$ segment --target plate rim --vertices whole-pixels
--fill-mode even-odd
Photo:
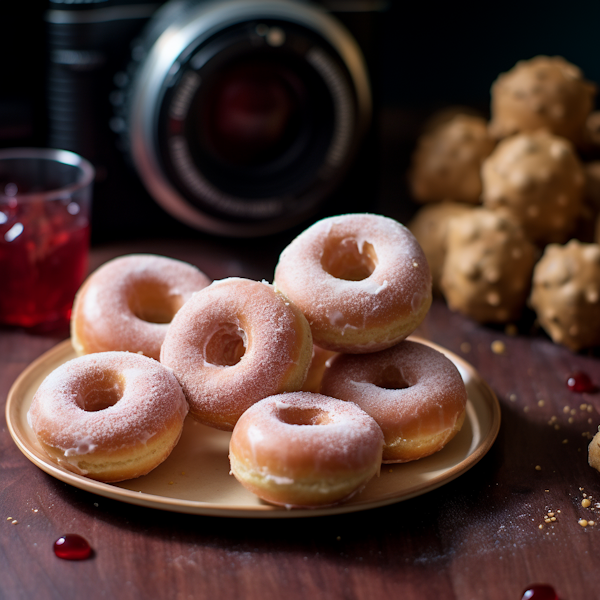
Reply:
[[[66,470],[48,459],[42,459],[35,454],[21,434],[16,424],[20,406],[19,393],[30,377],[49,362],[58,359],[64,354],[65,359],[74,352],[70,338],[60,342],[30,363],[15,380],[8,393],[5,410],[5,416],[9,432],[14,442],[25,457],[47,474],[74,487],[111,499],[135,505],[181,513],[209,516],[255,518],[293,518],[342,514],[372,509],[404,501],[434,490],[452,481],[469,470],[485,456],[497,438],[501,422],[501,410],[497,396],[475,368],[464,359],[438,344],[417,336],[409,336],[409,340],[425,344],[441,352],[465,370],[477,384],[491,412],[490,430],[477,447],[465,458],[432,480],[416,485],[400,496],[392,495],[376,500],[370,500],[363,503],[342,504],[326,508],[289,510],[284,508],[267,504],[241,508],[231,507],[218,503],[185,500],[130,490],[106,483],[93,480]]]

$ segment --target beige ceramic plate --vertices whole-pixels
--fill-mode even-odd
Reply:
[[[364,490],[348,502],[337,507],[312,510],[302,509],[288,510],[266,504],[242,487],[229,473],[228,448],[230,434],[201,426],[188,417],[180,442],[167,460],[147,476],[115,484],[101,483],[67,471],[50,460],[42,450],[27,422],[27,412],[35,392],[44,378],[59,365],[76,356],[69,341],[62,342],[35,361],[22,373],[10,390],[6,408],[6,417],[10,433],[20,450],[35,464],[51,476],[77,487],[99,495],[133,504],[180,512],[215,516],[277,518],[302,517],[352,512],[386,505],[414,497],[434,489],[454,479],[475,465],[487,452],[496,438],[500,424],[500,408],[497,398],[473,367],[457,356],[424,340],[414,338],[441,351],[456,364],[466,384],[468,392],[467,416],[462,430],[442,451],[430,457],[406,464],[384,465],[380,477],[373,478]]]

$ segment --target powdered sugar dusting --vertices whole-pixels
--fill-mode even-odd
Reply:
[[[67,457],[84,454],[92,453],[98,447],[93,443],[90,438],[84,436],[83,438],[79,438],[75,440],[75,446],[64,451],[65,456]]]
[[[381,430],[372,418],[354,404],[340,401],[323,395],[304,392],[295,392],[270,397],[258,402],[242,415],[233,433],[231,447],[243,460],[250,461],[255,468],[266,470],[274,477],[294,479],[309,472],[317,476],[343,472],[351,473],[366,468],[374,463],[379,464],[383,439]],[[293,424],[280,412],[285,409],[323,414],[321,424]],[[248,445],[249,432],[259,430],[263,434],[259,441]]]
[[[218,414],[215,426],[231,429],[243,411],[262,398],[286,390],[289,381],[300,380],[299,386],[306,375],[312,352],[312,340],[307,323],[271,285],[238,278],[230,278],[213,284],[193,297],[177,314],[168,332],[161,354],[161,362],[173,369],[185,392],[195,417],[210,425]],[[206,361],[206,348],[217,329],[229,326],[238,327],[244,334],[246,341],[244,354],[236,364],[216,369]]]
[[[75,345],[80,347],[84,353],[108,351],[121,351],[140,352],[158,360],[161,346],[169,323],[154,323],[140,318],[135,311],[138,297],[144,302],[152,302],[158,294],[154,291],[159,289],[162,299],[174,312],[196,292],[210,284],[210,280],[197,268],[184,262],[160,256],[148,255],[128,255],[109,261],[92,274],[84,284],[78,294],[73,308],[72,331]]]
[[[412,297],[411,302],[411,307],[413,311],[418,311],[426,300],[426,296],[418,292],[415,292]]]
[[[405,439],[422,435],[431,435],[453,427],[465,408],[467,397],[465,386],[459,372],[453,363],[442,354],[427,346],[409,341],[404,341],[389,349],[367,355],[352,355],[338,356],[323,376],[322,393],[356,403],[379,423],[389,444],[393,437],[400,436]]]
[[[67,457],[79,455],[92,454],[96,451],[118,450],[145,443],[153,436],[164,431],[176,419],[182,424],[188,409],[182,390],[173,374],[156,361],[136,354],[121,352],[107,352],[79,357],[60,366],[45,379],[36,393],[28,414],[28,421],[34,432],[45,443],[64,452]],[[122,397],[112,406],[91,412],[84,409],[86,395],[105,388],[116,376],[123,379]]]
[[[281,254],[275,273],[276,286],[286,294],[302,311],[310,322],[316,339],[319,331],[351,326],[362,330],[385,321],[394,322],[399,319],[405,319],[423,304],[416,299],[428,299],[431,294],[431,278],[426,259],[416,239],[403,225],[391,219],[377,215],[363,214],[354,214],[320,220],[300,234]],[[345,243],[352,239],[362,254],[369,244],[374,254],[374,268],[368,276],[358,281],[342,279],[329,274],[323,267],[322,260],[326,248]]]

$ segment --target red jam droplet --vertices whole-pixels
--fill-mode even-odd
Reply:
[[[68,534],[59,538],[54,544],[54,552],[57,557],[67,560],[84,560],[88,558],[92,555],[92,549],[87,541],[82,537],[76,534]]]
[[[595,391],[595,386],[588,375],[583,372],[576,372],[568,378],[567,383],[567,387],[572,391],[580,393],[590,393]]]
[[[534,584],[529,587],[524,593],[521,600],[559,600],[559,599],[553,587],[549,585],[545,584]]]

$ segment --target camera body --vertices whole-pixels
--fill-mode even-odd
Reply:
[[[54,0],[47,12],[49,54],[48,81],[48,145],[74,151],[94,162],[97,172],[92,221],[95,241],[146,236],[186,235],[199,230],[218,235],[249,237],[279,232],[316,215],[372,208],[377,164],[372,119],[372,57],[379,3],[374,2],[366,12],[330,11],[323,6],[301,0],[169,0],[158,5],[122,0],[70,3]],[[347,10],[349,2],[337,2],[338,7]]]

